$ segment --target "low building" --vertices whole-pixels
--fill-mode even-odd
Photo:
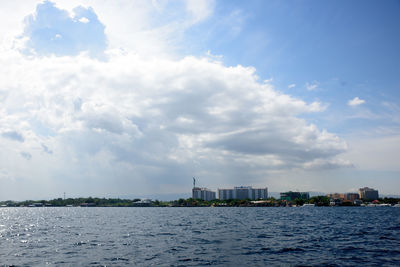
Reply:
[[[330,206],[340,206],[342,204],[342,200],[339,198],[331,198],[330,202]]]
[[[370,200],[377,200],[379,197],[378,190],[372,189],[374,188],[365,187],[363,188],[361,188],[357,191],[359,191],[359,195],[361,199]]]
[[[208,201],[215,199],[216,199],[216,192],[213,191],[206,188],[194,187],[193,186],[192,193],[192,198],[195,199],[199,199],[203,200]]]
[[[327,198],[328,197],[333,200],[336,199],[340,199],[342,201],[349,201],[353,202],[355,199],[359,199],[360,198],[358,193],[329,193],[331,194],[327,194]]]
[[[261,199],[267,199],[268,197],[268,188],[253,188],[250,186],[238,186],[240,187],[235,187],[232,189],[218,189],[218,196],[220,200],[237,199],[243,200],[246,199],[254,200]]]
[[[327,198],[328,197],[331,199],[337,199],[344,200],[345,198],[345,194],[339,193],[329,193],[331,194],[327,194]]]
[[[280,193],[280,198],[281,200],[292,201],[296,199],[300,199],[307,200],[310,198],[308,192],[294,192],[290,191],[288,192],[284,192]]]
[[[148,207],[152,206],[152,202],[151,199],[146,199],[147,198],[143,199],[139,200],[141,201],[137,201],[133,203],[133,206],[138,207]]]

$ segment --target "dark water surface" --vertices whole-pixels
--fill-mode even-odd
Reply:
[[[400,266],[400,208],[385,207],[287,208],[118,208],[68,208],[0,208],[0,264],[7,265],[30,266],[34,265],[101,266],[197,266],[204,265],[225,266],[305,265]]]

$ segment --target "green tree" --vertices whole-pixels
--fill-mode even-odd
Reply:
[[[311,198],[310,199],[309,203],[314,204],[317,206],[329,206],[330,200],[327,196],[315,196]]]
[[[305,200],[304,199],[296,198],[294,201],[297,206],[302,206],[305,202]]]

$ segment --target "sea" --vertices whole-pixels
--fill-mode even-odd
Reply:
[[[11,208],[0,208],[0,265],[5,266],[210,266],[400,266],[400,208],[388,207],[192,207],[126,207],[122,208],[78,207],[59,207]]]

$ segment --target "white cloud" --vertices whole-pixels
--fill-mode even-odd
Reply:
[[[312,91],[317,89],[319,85],[319,82],[318,81],[314,81],[310,83],[308,82],[307,81],[306,86],[307,90]]]
[[[25,152],[2,162],[1,167],[13,176],[40,179],[51,179],[62,173],[66,177],[81,177],[82,190],[91,190],[91,179],[96,179],[100,185],[108,184],[110,178],[130,185],[137,184],[136,190],[146,191],[146,186],[177,184],[194,173],[200,173],[211,182],[218,183],[227,177],[234,177],[252,173],[256,180],[265,171],[299,168],[303,169],[319,161],[328,162],[346,149],[346,144],[335,135],[321,130],[296,116],[305,113],[324,111],[324,106],[319,102],[308,103],[296,98],[277,92],[272,85],[259,81],[254,69],[241,66],[227,67],[221,63],[205,58],[186,57],[180,60],[162,59],[145,59],[133,53],[110,53],[108,62],[100,62],[83,55],[76,57],[48,57],[27,59],[17,53],[0,54],[0,63],[9,67],[0,74],[1,88],[7,92],[0,110],[1,115],[1,125],[15,126],[18,132],[7,131],[3,139],[2,150],[7,154]],[[324,164],[330,168],[341,164]],[[23,163],[26,168],[15,168]],[[112,186],[106,190],[113,190]]]
[[[221,185],[246,178],[262,184],[268,174],[295,169],[329,168],[347,166],[337,157],[347,149],[346,143],[335,135],[307,122],[301,115],[326,110],[326,105],[319,102],[308,103],[298,98],[280,93],[267,81],[260,81],[253,67],[226,66],[215,57],[174,57],[168,44],[171,36],[184,30],[192,23],[207,19],[213,8],[213,2],[204,2],[205,6],[189,1],[182,25],[172,22],[160,27],[151,27],[153,3],[141,1],[137,3],[112,1],[106,2],[93,2],[93,10],[88,7],[81,10],[98,15],[100,23],[105,25],[105,33],[108,41],[107,61],[97,61],[84,52],[75,56],[67,55],[61,56],[47,55],[38,57],[33,52],[29,58],[20,54],[18,49],[0,49],[0,64],[7,67],[0,72],[0,148],[3,152],[0,161],[1,179],[13,179],[18,190],[8,192],[11,196],[35,191],[25,185],[34,184],[41,191],[55,192],[60,188],[78,195],[113,193],[144,193],[161,192],[174,188],[180,190],[188,177],[199,174],[204,184],[211,183]],[[57,2],[56,7],[71,10],[77,5],[74,1]],[[165,12],[165,6],[158,6],[158,12]]]
[[[351,100],[349,100],[347,104],[350,106],[358,106],[365,103],[365,100],[360,99],[359,97],[356,97]]]
[[[295,84],[291,84],[289,85],[288,86],[289,90],[290,89],[295,87],[297,85]]]
[[[80,18],[78,21],[86,24],[87,23],[91,22],[90,21],[88,18],[84,17]]]

